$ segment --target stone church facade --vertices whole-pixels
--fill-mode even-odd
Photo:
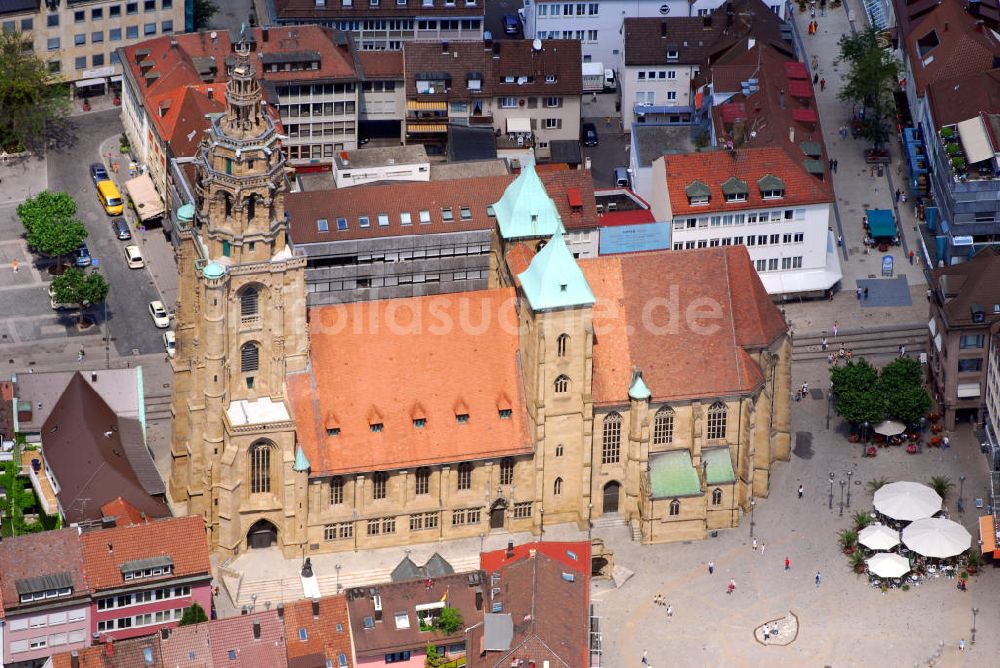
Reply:
[[[752,498],[767,496],[770,465],[790,457],[790,345],[784,320],[767,297],[742,247],[656,253],[576,261],[565,244],[559,214],[533,169],[527,168],[496,204],[491,287],[485,291],[307,308],[303,260],[287,248],[283,195],[289,183],[274,124],[261,110],[259,87],[241,44],[227,91],[227,110],[213,121],[197,158],[197,202],[179,211],[181,284],[174,374],[171,498],[204,518],[212,549],[229,555],[276,543],[288,557],[516,531],[543,533],[546,525],[569,522],[584,528],[597,519],[630,524],[634,537],[646,543],[702,538],[711,530],[738,525]],[[656,320],[660,314],[675,318],[674,327]],[[488,325],[468,314],[490,315]]]

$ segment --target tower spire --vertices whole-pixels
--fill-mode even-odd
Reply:
[[[261,110],[262,92],[253,66],[250,61],[250,45],[242,32],[240,40],[234,46],[235,63],[226,90],[226,114],[225,131],[232,136],[243,137],[258,136],[265,128]]]

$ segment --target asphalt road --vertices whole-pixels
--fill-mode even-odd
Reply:
[[[98,260],[98,268],[110,285],[107,307],[107,320],[113,343],[119,355],[125,356],[163,352],[162,330],[156,329],[148,312],[148,302],[161,298],[147,269],[129,270],[125,264],[123,248],[127,243],[144,244],[133,226],[133,242],[119,241],[112,231],[109,217],[98,202],[88,167],[90,163],[100,161],[100,143],[122,133],[118,109],[76,116],[71,119],[70,140],[58,144],[47,156],[49,189],[71,193],[78,205],[78,217],[88,228],[87,244],[92,257]],[[104,316],[104,308],[91,309],[91,315],[100,322]]]
[[[523,0],[487,0],[485,10],[484,30],[491,32],[494,39],[519,39],[523,37],[523,30],[516,35],[508,35],[504,33],[503,22],[503,16],[507,14],[512,14],[517,15],[519,9],[523,8]]]
[[[609,125],[607,117],[599,118],[583,118],[581,123],[592,122],[596,127],[599,139],[599,145],[595,147],[584,147],[584,156],[591,158],[591,167],[593,179],[597,187],[608,188],[614,185],[613,169],[619,167],[628,167],[628,157],[626,149],[629,137],[620,131],[620,124],[616,118],[612,119]]]

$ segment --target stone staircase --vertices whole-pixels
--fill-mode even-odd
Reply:
[[[626,520],[620,513],[605,513],[600,517],[592,521],[592,528],[602,528],[611,527],[626,526]]]
[[[171,419],[171,395],[146,395],[144,399],[145,403],[146,418],[147,422],[151,422]]]
[[[853,352],[853,356],[895,355],[900,345],[905,345],[907,355],[914,356],[927,351],[928,331],[926,323],[906,323],[901,325],[858,329],[841,329],[835,339],[827,333],[829,347],[827,351],[822,350],[823,333],[807,333],[794,336],[792,362],[800,362],[825,359],[830,351],[836,354],[841,345]]]
[[[280,602],[288,602],[303,598],[301,579],[297,576],[272,579],[254,579],[248,574],[244,573],[241,583],[228,590],[234,598],[236,607],[255,605],[259,608],[270,602],[273,606]],[[351,588],[386,583],[390,581],[392,568],[381,568],[341,573],[339,578],[340,590],[344,591]],[[447,559],[456,573],[479,569],[479,554],[464,557],[451,558]],[[317,574],[316,576],[322,596],[337,594],[337,574]]]

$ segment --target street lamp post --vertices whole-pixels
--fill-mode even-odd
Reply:
[[[973,616],[973,623],[971,631],[971,644],[975,645],[976,629],[976,617],[978,613],[978,608],[973,606],[972,610]]]
[[[853,469],[849,469],[846,473],[848,478],[847,483],[847,507],[850,508],[851,500],[851,481],[853,473]]]
[[[592,540],[591,539],[592,531],[592,503],[588,503],[588,541]]]
[[[336,593],[340,594],[341,588],[339,580],[342,565],[339,563],[335,563],[336,577]]]
[[[483,553],[484,549],[484,539],[485,535],[482,531],[479,535],[480,541],[480,553]]]
[[[833,494],[833,490],[835,475],[832,471],[829,475],[829,483],[830,487],[829,494],[829,509],[832,510]]]
[[[868,439],[868,435],[870,424],[868,421],[865,421],[863,425],[864,429],[863,436],[863,443],[867,445]]]
[[[839,482],[841,491],[840,500],[840,511],[839,513],[842,517],[844,508],[844,493],[846,482],[843,478]]]
[[[927,422],[926,417],[922,416],[920,418],[920,432],[922,437],[923,435],[925,430],[926,422]]]
[[[964,483],[966,479],[966,475],[962,473],[959,477],[960,483],[960,493],[958,501],[958,506],[959,512],[964,512]]]
[[[749,500],[751,512],[751,518],[749,527],[750,533],[750,538],[752,539],[754,535],[754,529],[755,525],[754,516],[755,500],[751,497]]]

